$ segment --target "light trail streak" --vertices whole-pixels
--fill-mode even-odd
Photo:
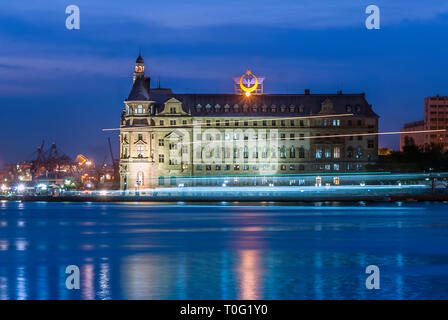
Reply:
[[[205,140],[189,142],[181,141],[177,143],[184,145],[190,145],[199,144],[204,145],[223,142],[229,144],[233,142],[244,142],[273,141],[303,140],[308,139],[338,138],[346,137],[369,136],[373,136],[402,134],[406,134],[410,133],[415,134],[445,132],[447,132],[448,130],[444,129],[440,129],[436,130],[423,130],[419,131],[391,132],[354,133],[346,134],[328,135],[306,136],[298,137],[290,138],[292,137],[278,138],[272,138],[250,139],[242,139],[216,140]],[[329,129],[328,127],[324,129]]]
[[[334,114],[330,115],[320,115],[312,116],[290,117],[264,118],[250,119],[239,120],[235,119],[224,119],[224,121],[227,120],[240,123],[249,122],[267,121],[280,120],[303,119],[327,118],[342,117],[353,116],[353,114]],[[149,126],[147,127],[154,128],[164,128],[179,127],[183,127],[206,126],[206,124],[204,123],[198,124],[189,124],[169,125]],[[121,128],[106,128],[101,131],[112,131],[121,130]],[[200,118],[215,117],[212,115],[208,116],[200,116]],[[195,118],[199,118],[199,116],[195,116]],[[233,118],[230,115],[229,118]]]

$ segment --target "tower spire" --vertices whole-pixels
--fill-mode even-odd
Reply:
[[[142,77],[144,77],[145,71],[145,67],[144,60],[141,55],[141,50],[136,60],[135,67],[135,69],[133,78],[133,82],[135,82],[137,78]]]

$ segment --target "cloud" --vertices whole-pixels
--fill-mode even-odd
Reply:
[[[185,28],[204,28],[234,25],[242,25],[241,36],[244,36],[245,29],[263,26],[280,28],[309,29],[358,27],[363,28],[366,16],[365,9],[370,4],[378,5],[381,10],[382,25],[390,25],[410,21],[422,22],[429,21],[448,13],[448,2],[444,0],[433,0],[413,2],[406,0],[378,0],[374,1],[332,0],[321,1],[309,0],[284,0],[280,1],[264,0],[259,0],[255,2],[235,0],[219,1],[200,0],[192,1],[179,0],[159,1],[135,0],[131,2],[114,2],[103,0],[92,1],[88,0],[79,0],[75,3],[80,7],[81,15],[81,27],[85,22],[106,25],[134,22],[147,25],[155,25],[166,28],[180,29]],[[46,23],[51,19],[57,19],[58,23],[65,20],[65,4],[57,0],[43,0],[36,2],[29,2],[25,5],[21,1],[2,2],[2,14],[13,15],[35,24]],[[41,15],[50,13],[47,19]]]

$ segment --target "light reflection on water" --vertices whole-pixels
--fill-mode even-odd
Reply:
[[[55,203],[25,203],[7,202],[0,207],[0,299],[269,299],[448,299],[448,205],[426,203],[393,205],[338,205],[268,206],[178,205]],[[381,291],[365,290],[365,266],[375,264],[381,268]],[[81,290],[67,290],[65,286],[65,267],[71,264],[78,265],[81,273]]]

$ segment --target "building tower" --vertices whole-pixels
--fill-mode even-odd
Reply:
[[[145,71],[144,59],[142,58],[140,54],[136,60],[135,69],[133,79],[134,84],[136,80],[136,79],[140,77],[144,77]]]

